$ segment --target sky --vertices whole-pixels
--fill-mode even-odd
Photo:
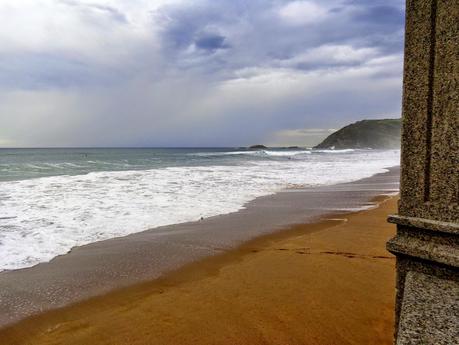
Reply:
[[[0,0],[0,147],[71,147],[75,146],[130,147],[234,147],[261,143],[271,145],[313,145],[338,128],[361,119],[400,117],[403,58],[404,1],[396,0],[163,0]]]

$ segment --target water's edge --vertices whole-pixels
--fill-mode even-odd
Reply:
[[[294,224],[314,222],[330,214],[347,213],[371,206],[370,200],[381,194],[390,194],[398,191],[399,168],[395,167],[384,173],[354,182],[330,186],[286,190],[276,194],[258,198],[250,202],[240,211],[208,218],[201,221],[170,225],[122,237],[111,239],[73,248],[68,254],[57,257],[47,263],[41,263],[31,268],[0,272],[0,326],[4,326],[28,316],[51,309],[60,307],[125,286],[157,278],[167,272],[199,259],[233,248],[253,238],[274,232]]]
[[[151,228],[189,222],[238,211],[248,202],[262,196],[270,195],[289,187],[333,185],[365,178],[384,171],[384,167],[399,164],[399,151],[360,151],[324,153],[313,153],[309,151],[250,151],[210,152],[168,152],[125,150],[121,153],[112,152],[86,153],[64,151],[61,155],[45,150],[34,154],[23,152],[6,156],[11,164],[0,155],[0,270],[26,268],[67,253],[74,247],[135,233]],[[9,173],[20,174],[31,169],[41,171],[55,165],[64,166],[68,175],[47,176],[15,181],[1,181]],[[124,170],[92,171],[83,174],[79,169],[94,169],[96,161],[99,168],[106,168],[109,162],[117,170],[120,164]]]

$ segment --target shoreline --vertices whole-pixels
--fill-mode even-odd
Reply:
[[[398,182],[398,168],[391,168],[388,172],[354,182],[331,186],[287,191],[254,200],[244,210],[230,214],[208,218],[202,221],[168,226],[75,248],[69,253],[33,267],[17,270],[0,272],[0,329],[32,315],[76,303],[120,289],[157,279],[191,263],[199,261],[207,257],[215,257],[259,238],[289,231],[285,229],[295,224],[310,224],[332,214],[336,217],[341,217],[356,208],[361,208],[369,205],[369,201],[376,196],[389,191],[393,192]]]
[[[72,305],[33,316],[0,330],[0,336],[9,344],[20,344],[22,340],[32,344],[73,344],[95,342],[102,344],[121,344],[125,343],[146,344],[156,341],[166,344],[195,343],[206,344],[233,344],[240,339],[241,343],[262,344],[300,344],[307,340],[309,344],[337,343],[342,344],[391,344],[395,278],[395,261],[382,244],[396,231],[391,225],[381,222],[389,212],[395,211],[397,197],[380,195],[374,198],[375,206],[368,210],[332,215],[316,223],[295,225],[285,230],[255,238],[234,249],[190,263],[155,280],[123,288]],[[198,329],[204,323],[208,323],[208,327]],[[292,292],[298,294],[297,298],[290,296]],[[233,318],[240,316],[245,322]],[[341,284],[334,287],[333,281]],[[360,248],[363,242],[367,248]]]

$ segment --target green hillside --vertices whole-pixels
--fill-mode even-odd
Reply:
[[[325,140],[315,147],[318,149],[327,149],[331,148],[338,149],[345,149],[349,148],[356,149],[363,149],[367,148],[376,149],[393,149],[400,148],[401,130],[401,119],[383,119],[379,120],[362,120],[344,127],[328,136]]]

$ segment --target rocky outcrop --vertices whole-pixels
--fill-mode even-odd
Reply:
[[[267,149],[267,147],[263,145],[257,144],[259,145],[254,145],[249,147],[249,149],[256,150]]]
[[[362,120],[344,127],[330,135],[321,143],[314,148],[321,149],[364,149],[368,148],[375,149],[395,149],[400,147],[401,133],[401,119],[384,119],[380,120]]]

